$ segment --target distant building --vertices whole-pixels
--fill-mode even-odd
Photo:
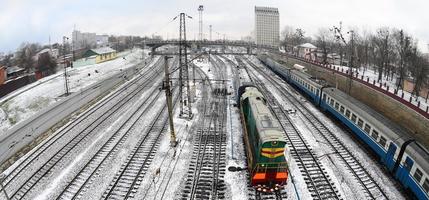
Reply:
[[[2,85],[7,79],[7,74],[6,67],[2,66],[0,68],[0,85]]]
[[[117,57],[117,51],[109,47],[101,47],[103,48],[93,49],[88,50],[83,54],[83,58],[80,59],[73,62],[73,67],[77,67],[95,64],[103,62],[114,59]]]
[[[277,8],[263,7],[255,7],[255,39],[256,44],[260,45],[279,46],[279,12]]]
[[[100,47],[107,46],[108,44],[108,35],[98,35],[95,33],[88,33],[77,31],[76,30],[72,32],[72,42],[74,50],[79,49],[87,48]]]
[[[313,60],[315,59],[316,55],[315,55],[317,48],[316,46],[310,43],[305,43],[294,47],[294,49],[297,54],[297,56],[308,59]]]
[[[37,80],[55,73],[55,71],[56,63],[60,63],[58,62],[59,54],[59,50],[57,49],[53,49],[47,48],[40,51],[33,56],[35,72],[35,76]],[[48,62],[50,58],[52,62]]]
[[[42,56],[46,54],[47,54],[53,58],[53,59],[57,59],[59,56],[59,50],[57,49],[53,49],[48,48],[44,49],[40,51],[33,56],[33,60],[36,61]]]
[[[12,67],[7,67],[6,69],[7,75],[7,79],[11,79],[16,78],[24,74],[25,71],[26,70],[17,66],[10,66]]]

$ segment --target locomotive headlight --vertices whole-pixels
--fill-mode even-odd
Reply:
[[[273,141],[271,144],[273,145],[271,146],[276,146],[278,144],[277,141]]]

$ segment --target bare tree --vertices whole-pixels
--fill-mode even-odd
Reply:
[[[10,54],[6,54],[2,60],[0,62],[0,66],[5,65],[5,66],[9,66],[12,65],[12,60],[13,54],[9,53]]]
[[[40,56],[38,59],[37,64],[36,66],[39,71],[48,71],[52,74],[56,72],[56,68],[57,64],[54,59],[53,59],[49,53],[45,53],[41,55]]]
[[[427,59],[419,52],[416,46],[416,45],[412,48],[410,56],[410,71],[413,78],[414,84],[415,84],[412,93],[414,95],[419,96],[419,95],[421,88],[426,80],[429,72],[429,63]]]
[[[332,26],[334,27],[330,30],[332,31],[335,38],[336,43],[335,48],[336,46],[336,51],[340,56],[340,64],[341,66],[343,62],[344,50],[344,46],[348,45],[347,44],[346,40],[343,35],[342,28],[342,22],[340,22],[338,27],[336,26]]]
[[[397,82],[397,89],[402,88],[402,83],[405,77],[406,69],[407,66],[409,62],[409,59],[412,53],[412,38],[402,30],[396,30],[394,33],[395,43],[395,47],[397,52],[398,58],[398,72],[399,78]]]
[[[325,28],[320,28],[316,36],[316,43],[319,49],[320,48],[322,51],[322,62],[326,64],[327,62],[328,64],[327,58],[328,54],[331,50],[331,46],[333,42],[332,34],[330,33],[329,29]]]
[[[27,72],[31,71],[34,67],[34,63],[33,56],[39,51],[41,47],[40,44],[34,43],[22,43],[17,53],[17,57],[16,62],[15,64],[19,65],[21,67],[25,68]]]
[[[359,55],[361,67],[363,64],[364,69],[364,73],[367,69],[368,65],[369,65],[371,60],[371,56],[370,52],[372,51],[371,40],[372,35],[369,31],[365,30],[363,30],[361,36],[359,46],[360,51]]]
[[[287,52],[291,51],[291,49],[293,45],[292,43],[294,35],[294,28],[291,26],[285,26],[282,31],[281,33],[281,37],[283,38],[281,42],[284,47]]]
[[[377,32],[377,34],[373,36],[372,41],[374,48],[375,61],[377,66],[378,76],[378,81],[381,81],[383,73],[383,72],[387,71],[388,67],[390,63],[390,56],[392,52],[392,47],[391,34],[390,29],[385,27],[386,28],[380,28]]]

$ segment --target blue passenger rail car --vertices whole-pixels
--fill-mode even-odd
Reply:
[[[411,190],[418,199],[428,199],[429,185],[429,154],[423,147],[414,141],[406,131],[366,105],[341,91],[334,88],[327,88],[322,91],[322,101],[320,104],[321,108],[332,114],[339,120],[348,127],[378,155],[381,161],[407,189]],[[399,157],[400,162],[397,162]]]
[[[336,118],[352,130],[355,135],[372,149],[380,159],[381,162],[407,190],[411,191],[416,198],[422,200],[429,200],[429,152],[424,147],[414,140],[408,132],[379,113],[359,101],[339,90],[328,86],[323,80],[316,79],[307,74],[284,66],[264,56],[257,57],[272,70],[290,84],[309,97],[317,105],[322,109],[330,113]]]

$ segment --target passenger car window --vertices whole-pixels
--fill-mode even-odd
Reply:
[[[423,175],[421,170],[417,168],[416,169],[416,170],[414,174],[414,178],[415,178],[417,182],[420,182]]]
[[[364,131],[367,133],[370,133],[371,127],[370,125],[366,124],[365,125]]]
[[[352,117],[351,119],[355,124],[357,116],[354,114],[352,114]]]
[[[373,130],[371,135],[376,141],[378,138],[379,133],[375,130]]]
[[[340,108],[340,111],[343,115],[344,111],[344,107],[342,105]]]
[[[423,184],[423,188],[426,193],[428,193],[429,191],[429,182],[426,178]]]
[[[380,141],[379,142],[382,147],[385,148],[386,142],[386,138],[385,138],[382,136],[380,136]]]
[[[358,120],[358,126],[362,128],[363,126],[363,120],[359,119]]]
[[[349,110],[347,109],[345,114],[347,118],[350,118],[350,114],[351,114]]]
[[[337,103],[335,103],[335,109],[339,110],[337,109],[339,109],[339,104]]]

